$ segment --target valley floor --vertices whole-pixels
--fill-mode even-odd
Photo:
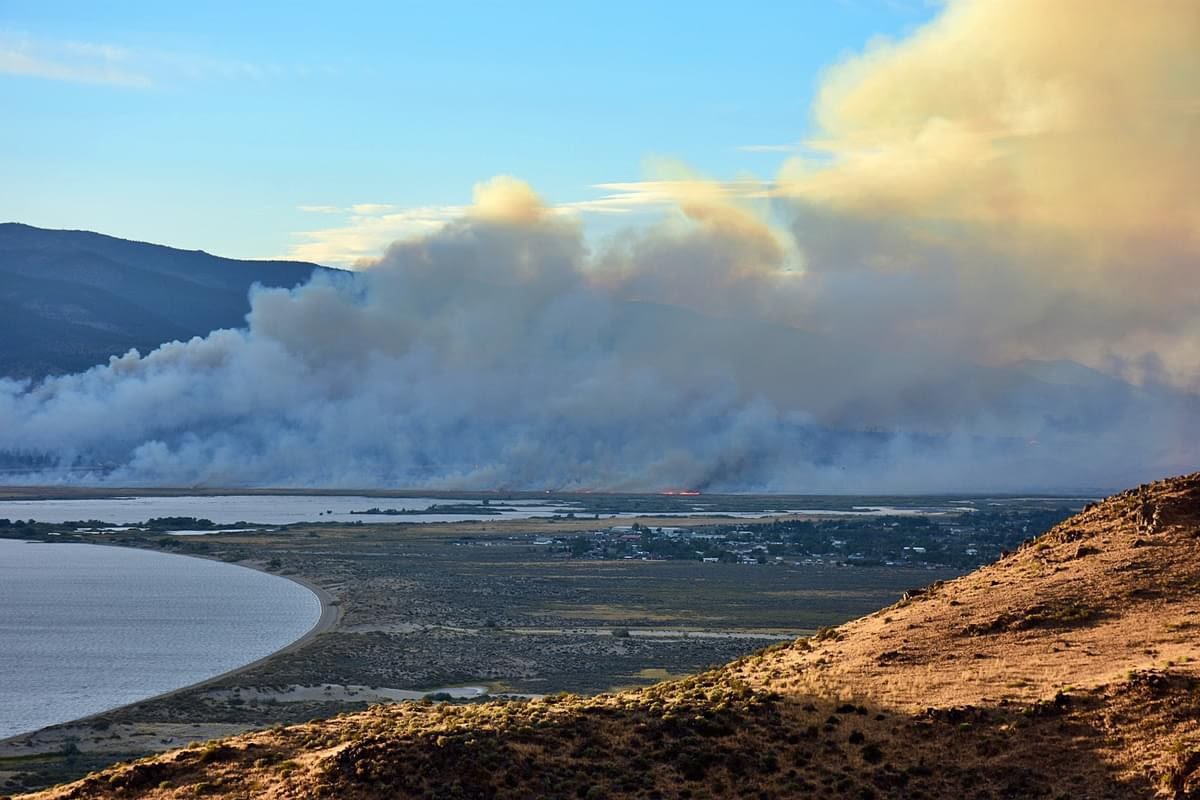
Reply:
[[[117,766],[35,796],[40,800],[215,797],[224,798],[602,798],[817,797],[864,800],[875,798],[1200,798],[1200,551],[1200,478],[1198,474],[1143,486],[1093,505],[988,567],[908,593],[883,609],[796,642],[786,641],[703,673],[646,687],[592,696],[559,695],[471,704],[399,703],[328,719],[236,736]],[[502,559],[464,576],[459,616],[503,608],[494,629],[565,614],[564,627],[586,623],[567,608],[588,608],[633,625],[660,581],[622,582],[622,573],[579,573],[564,565],[546,566],[543,575],[569,576],[568,583],[539,582],[538,603],[527,603],[528,590],[499,596]],[[690,593],[706,597],[691,617],[733,621],[718,583]],[[348,632],[365,598],[348,591],[344,636],[359,636],[362,648],[385,631]],[[446,595],[434,590],[416,608],[396,607],[401,617],[427,618]],[[418,569],[394,588],[423,588]],[[680,618],[679,608],[661,600],[655,613]],[[677,579],[695,582],[699,573],[678,573]],[[341,663],[335,649],[323,669]],[[486,642],[486,624],[471,635]],[[778,591],[756,580],[757,591]]]
[[[320,591],[327,605],[326,625],[314,636],[267,659],[197,687],[0,743],[0,791],[27,790],[71,779],[115,761],[280,723],[294,723],[367,708],[371,704],[446,692],[461,686],[479,687],[489,695],[541,696],[566,691],[589,693],[640,686],[709,668],[779,641],[789,641],[893,602],[903,591],[954,575],[950,571],[910,568],[717,564],[681,561],[581,560],[532,542],[528,529],[553,527],[554,523],[513,521],[454,526],[344,526],[291,528],[272,534],[226,534],[184,538],[122,533],[120,543],[233,561],[302,580]]]

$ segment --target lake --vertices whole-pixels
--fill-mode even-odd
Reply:
[[[94,499],[57,499],[26,501],[0,500],[0,518],[56,523],[72,521],[98,521],[112,525],[139,524],[153,518],[188,517],[208,519],[220,526],[235,526],[238,522],[278,525],[327,522],[376,524],[399,523],[457,522],[474,520],[531,519],[583,512],[579,506],[560,499],[534,500],[493,500],[491,513],[484,513],[483,500],[415,497],[396,498],[332,495],[229,495],[214,496],[122,497]],[[758,511],[734,511],[707,504],[698,504],[690,511],[654,512],[654,516],[681,517],[697,514],[720,515],[736,518],[755,518],[770,514],[801,513],[822,516],[849,516],[906,515],[963,511],[962,507],[942,506],[903,508],[888,506],[858,506],[842,510],[769,508]],[[401,509],[423,511],[436,504],[480,508],[480,513],[420,513],[399,515],[350,513],[355,511]],[[605,512],[604,518],[638,516],[638,511]],[[200,534],[212,531],[184,530],[183,534]]]
[[[133,549],[81,544],[46,544],[0,539],[0,738],[79,718],[199,682],[262,658],[302,637],[318,623],[321,610],[317,595],[293,581],[227,563]]]
[[[576,510],[568,506],[525,500],[496,502],[497,506],[514,509],[497,513],[374,515],[350,513],[374,508],[423,510],[435,504],[484,507],[481,500],[418,498],[390,498],[332,495],[230,495],[214,496],[124,497],[119,498],[18,501],[0,501],[0,518],[54,523],[95,520],[113,524],[142,523],[152,518],[171,517],[206,518],[221,526],[242,522],[278,525],[306,522],[364,522],[381,523],[452,522],[476,520],[547,517]]]

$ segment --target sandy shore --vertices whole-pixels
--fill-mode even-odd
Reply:
[[[114,712],[144,703],[166,699],[233,676],[256,667],[282,654],[299,650],[320,635],[335,630],[341,621],[342,613],[340,600],[328,591],[305,578],[271,572],[254,563],[237,563],[236,565],[292,581],[306,588],[318,598],[320,605],[320,614],[316,623],[304,635],[285,646],[263,657],[196,682],[79,718],[19,734],[0,740],[0,757],[56,749],[78,729],[89,727],[91,722]],[[171,554],[186,558],[203,558],[203,556]],[[35,741],[32,748],[27,744]]]
[[[162,693],[63,724],[75,724],[134,705],[163,699],[204,686],[249,670],[262,664],[279,655],[299,650],[319,635],[335,630],[341,621],[342,613],[340,600],[326,590],[305,578],[271,572],[255,564],[239,562],[235,566],[240,566],[297,583],[312,592],[320,601],[320,615],[318,620],[308,632],[291,643],[263,657],[219,674],[167,692]],[[203,556],[182,555],[191,558],[203,558]]]

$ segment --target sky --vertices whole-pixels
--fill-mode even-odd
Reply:
[[[0,0],[0,106],[8,110],[0,135],[0,219],[56,228],[79,228],[237,257],[299,256],[342,267],[379,254],[392,238],[439,223],[469,204],[473,185],[500,173],[518,175],[554,204],[584,203],[622,193],[602,186],[655,178],[662,161],[680,161],[713,179],[772,178],[787,154],[811,132],[811,108],[822,71],[878,37],[901,37],[934,16],[938,6],[919,0],[817,0],[800,3],[609,2],[435,3],[249,3],[75,2]],[[604,209],[579,212],[598,234],[615,227],[614,212],[639,209],[612,201]],[[349,226],[351,233],[304,235]]]
[[[936,4],[850,0],[770,5],[570,4],[313,9],[105,4],[102,13],[45,4],[2,3],[0,102],[18,112],[0,128],[0,216],[43,226],[77,227],[235,256],[292,256],[356,269],[288,290],[252,289],[245,327],[120,355],[81,374],[0,383],[0,466],[11,481],[44,482],[43,466],[67,480],[165,484],[908,492],[1114,488],[1197,469],[1200,400],[1200,4],[1186,0],[951,0]]]

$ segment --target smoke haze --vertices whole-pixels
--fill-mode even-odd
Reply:
[[[1195,468],[1194,434],[1200,421],[1200,205],[1196,196],[1200,7],[1187,3],[1076,3],[951,2],[938,20],[902,42],[881,44],[829,72],[815,113],[823,132],[812,158],[789,161],[777,180],[734,192],[699,180],[677,182],[677,211],[659,224],[589,243],[575,220],[543,204],[532,188],[506,175],[480,184],[470,211],[433,234],[395,243],[369,269],[290,290],[256,289],[246,327],[120,357],[84,373],[31,383],[0,380],[0,444],[12,482],[73,481],[110,484],[378,486],[895,492],[1110,487]]]

